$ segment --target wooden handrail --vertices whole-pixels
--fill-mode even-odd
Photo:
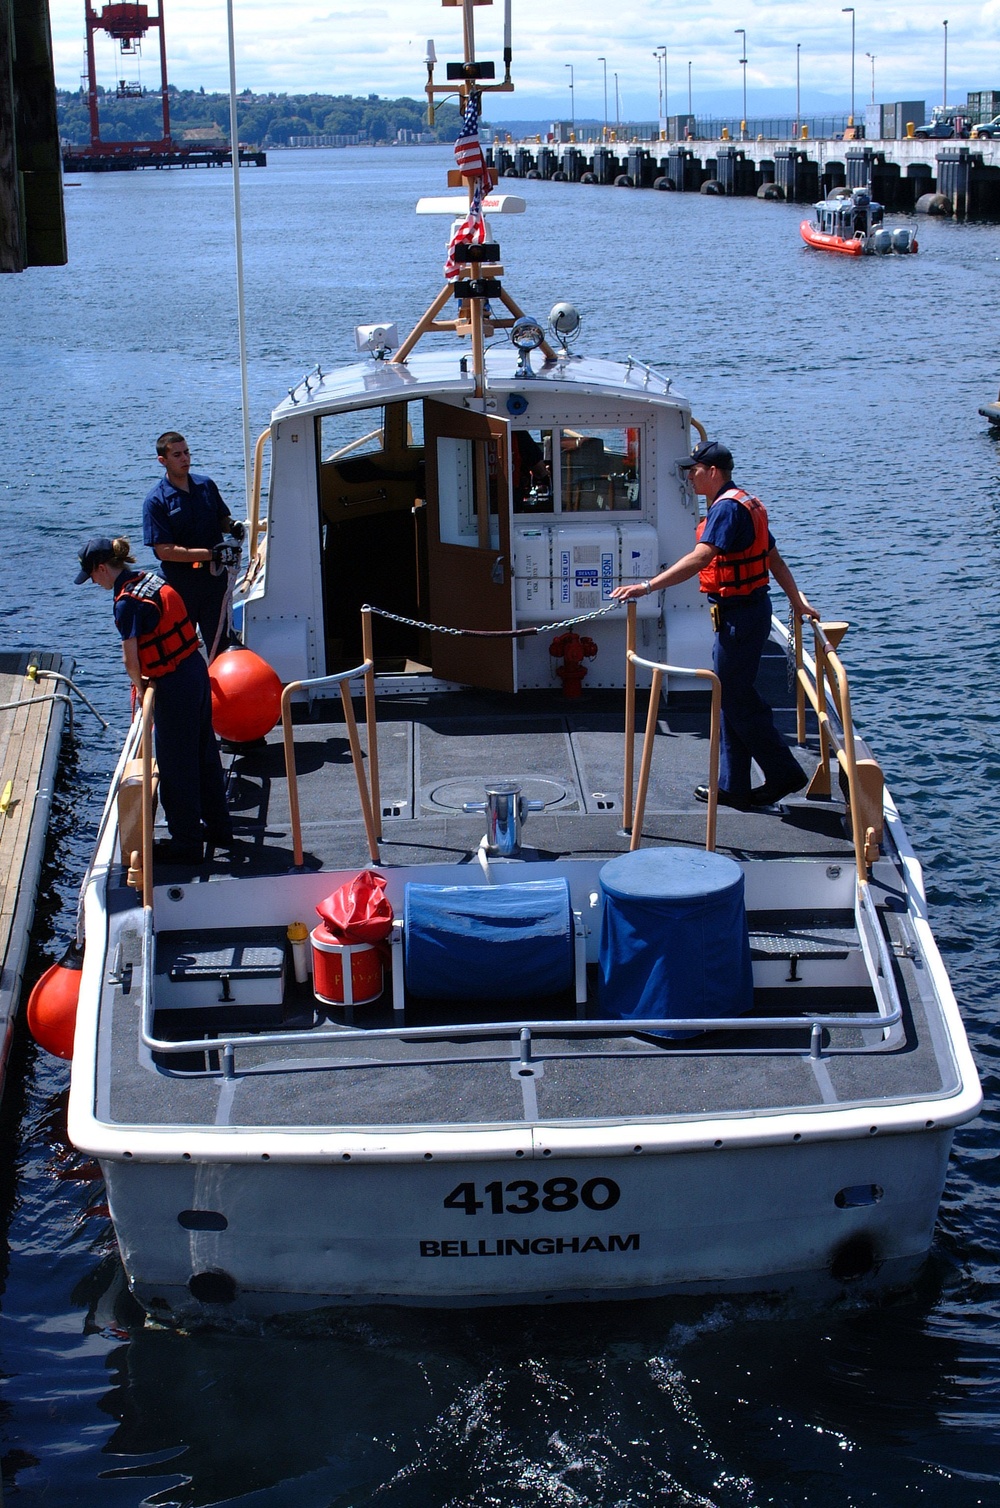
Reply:
[[[805,741],[805,704],[806,698],[816,714],[819,733],[819,763],[809,788],[811,794],[830,794],[829,757],[831,748],[847,780],[852,836],[859,882],[867,883],[870,864],[877,855],[877,832],[868,826],[855,742],[849,683],[846,671],[836,649],[847,630],[847,623],[816,623],[812,623],[815,646],[815,676],[811,677],[804,660],[800,625],[796,624],[795,647],[797,693],[797,731],[800,744]],[[839,729],[827,709],[831,701],[836,711]],[[878,785],[880,790],[882,773],[878,771]]]
[[[248,560],[252,563],[255,559],[259,537],[262,530],[260,518],[260,502],[264,448],[271,435],[271,430],[269,425],[258,437],[255,446],[251,481],[250,526],[250,535],[248,553]]]
[[[646,798],[653,759],[653,740],[656,736],[656,721],[664,676],[694,676],[709,683],[712,700],[709,740],[709,798],[703,844],[710,853],[715,852],[715,835],[719,782],[719,741],[722,718],[722,686],[713,670],[693,670],[685,665],[667,665],[645,659],[629,647],[626,651],[626,721],[624,725],[624,776],[623,827],[630,832],[629,849],[637,849],[643,836],[643,818],[646,814]],[[638,791],[635,795],[635,817],[632,813],[632,746],[635,741],[635,669],[639,665],[653,673],[646,719]],[[629,602],[629,617],[635,627],[635,603]]]
[[[291,709],[292,697],[296,692],[337,685],[340,690],[352,759],[366,831],[371,861],[378,865],[380,859],[372,799],[366,778],[348,681],[363,675],[368,676],[373,670],[372,662],[366,661],[362,665],[335,675],[290,682],[281,691],[281,720],[293,842],[294,864],[299,867],[304,861]],[[374,696],[372,696],[368,732],[370,750],[374,732]]]
[[[142,891],[144,908],[151,908],[153,897],[153,806],[152,783],[152,730],[155,695],[154,685],[148,684],[143,695],[141,711],[142,809]]]

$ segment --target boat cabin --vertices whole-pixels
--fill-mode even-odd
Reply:
[[[856,190],[849,194],[831,197],[815,205],[817,229],[823,233],[847,240],[856,238],[863,239],[880,226],[883,218],[883,207],[862,190]]]
[[[420,624],[502,633],[547,625],[605,608],[609,614],[590,626],[601,652],[589,671],[588,686],[622,685],[626,612],[611,605],[611,593],[620,582],[646,578],[692,546],[698,503],[677,463],[691,451],[690,412],[686,400],[671,394],[669,380],[640,363],[614,364],[568,355],[526,364],[510,346],[488,351],[486,397],[477,399],[467,360],[456,351],[411,355],[405,366],[377,357],[299,386],[273,414],[266,560],[242,604],[245,641],[275,667],[284,682],[332,674],[362,662],[360,607],[367,603],[395,616],[377,621],[373,651],[381,677],[422,677],[502,691],[557,687],[547,633],[495,640],[429,632]],[[639,602],[639,653],[679,664],[710,663],[710,628],[696,580],[673,593]]]

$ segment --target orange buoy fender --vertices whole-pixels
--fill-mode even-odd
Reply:
[[[233,743],[249,743],[264,737],[276,724],[280,716],[282,687],[278,674],[260,657],[247,649],[230,649],[217,656],[208,667],[211,686],[213,727],[219,736]]]
[[[72,1059],[77,1010],[83,961],[83,948],[74,941],[67,949],[61,960],[49,968],[36,983],[30,995],[27,1010],[28,1027],[35,1042],[52,1055],[68,1060]]]

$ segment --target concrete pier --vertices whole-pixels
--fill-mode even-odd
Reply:
[[[837,187],[865,188],[888,209],[912,213],[924,195],[945,195],[955,218],[1000,219],[1000,140],[916,139],[825,140],[689,141],[681,144],[661,141],[569,144],[526,142],[488,147],[488,159],[504,178],[533,178],[680,192],[707,192],[730,196],[755,196],[810,204]]]

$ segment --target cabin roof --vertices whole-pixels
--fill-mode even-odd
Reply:
[[[402,364],[371,358],[310,375],[308,390],[303,379],[273,412],[272,421],[308,413],[333,412],[406,399],[439,395],[472,395],[474,386],[468,347],[457,345],[451,349],[415,352]],[[519,391],[526,395],[543,390],[543,384],[579,394],[587,392],[608,398],[688,408],[688,399],[671,391],[671,378],[639,362],[623,363],[572,354],[567,358],[545,363],[537,352],[532,355],[532,377],[516,378],[517,353],[507,343],[486,351],[487,386],[497,392]]]

